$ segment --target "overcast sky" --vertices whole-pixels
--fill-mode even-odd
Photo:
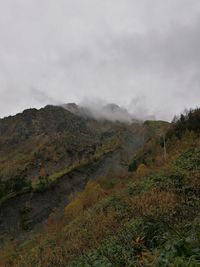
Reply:
[[[195,0],[0,0],[0,117],[16,113],[26,108],[43,106],[50,103],[55,104],[66,102],[80,102],[100,99],[107,102],[113,102],[128,107],[131,112],[138,114],[154,114],[159,118],[170,120],[174,114],[181,112],[186,107],[194,107],[200,104],[200,0]]]

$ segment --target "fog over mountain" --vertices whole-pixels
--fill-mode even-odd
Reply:
[[[194,107],[200,105],[200,55],[199,51],[200,43],[200,0],[123,0],[98,1],[94,0],[61,0],[57,1],[49,0],[0,0],[0,117],[17,113],[27,108],[34,107],[38,108],[47,104],[60,105],[64,103],[74,102],[79,104],[87,102],[95,102],[112,103],[126,108],[129,113],[141,118],[154,116],[158,119],[171,120],[174,114],[179,113],[186,107]]]
[[[136,121],[149,120],[154,119],[156,118],[152,115],[148,115],[148,113],[144,110],[139,110],[136,104],[135,106],[135,110],[128,109],[125,107],[112,103],[107,103],[104,101],[98,99],[92,100],[85,100],[79,103],[80,104],[72,103],[67,103],[60,105],[63,107],[74,114],[88,118],[93,118],[97,120],[104,120],[115,121],[126,122],[130,123]]]
[[[128,112],[128,110],[115,104],[108,104],[104,105],[99,102],[94,102],[96,103],[92,103],[89,105],[78,105],[74,103],[70,103],[64,104],[62,106],[69,111],[77,115],[87,118],[92,118],[98,120],[104,120],[115,121],[126,122],[130,123],[134,121],[135,121],[136,118]]]

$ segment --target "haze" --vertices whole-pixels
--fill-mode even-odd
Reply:
[[[174,114],[178,114],[186,108],[200,106],[200,0],[192,0],[83,0],[0,0],[0,117],[16,113],[33,106],[38,108],[47,104],[60,104],[69,102],[86,103],[96,101],[117,104],[127,108],[131,113],[139,117],[148,117],[152,115],[159,119],[171,120]]]

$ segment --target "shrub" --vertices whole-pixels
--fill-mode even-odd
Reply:
[[[165,240],[160,250],[160,254],[157,259],[158,265],[166,267],[170,266],[181,267],[195,267],[200,265],[200,222],[198,218],[183,227],[179,229],[179,231],[169,233],[164,236]]]
[[[198,148],[191,148],[188,150],[179,157],[174,163],[183,169],[191,171],[192,170],[196,170],[200,171],[200,149]]]
[[[142,176],[146,176],[148,174],[149,170],[145,164],[140,164],[137,169],[136,172],[136,176],[141,177]]]
[[[100,208],[101,208],[105,211],[103,212],[109,213],[111,208],[113,210],[117,213],[116,214],[120,220],[128,215],[129,211],[129,206],[127,202],[121,197],[120,196],[112,195],[101,202],[101,204]]]
[[[78,216],[83,210],[83,204],[81,198],[79,198],[78,196],[68,204],[65,209],[65,216],[70,219],[72,219]]]
[[[142,236],[143,222],[140,220],[133,220],[122,227],[117,236],[112,237],[102,242],[102,243],[97,249],[90,252],[84,255],[74,262],[71,266],[108,266],[112,267],[119,266],[117,267],[124,266],[136,266],[136,262],[138,257],[144,248],[143,235]]]
[[[14,175],[13,175],[5,180],[0,180],[0,198],[2,198],[12,193],[19,193],[26,189],[26,190],[30,190],[31,188],[31,181],[30,181],[27,179],[26,178],[25,172],[21,171],[19,171],[19,172]]]
[[[183,191],[184,187],[186,184],[186,180],[185,173],[181,171],[175,170],[168,170],[168,172],[158,172],[154,174],[149,176],[147,180],[149,180],[148,183],[161,190],[179,192]]]
[[[89,181],[86,186],[85,189],[81,195],[82,200],[83,204],[83,207],[86,208],[90,207],[95,204],[105,196],[105,192],[102,188],[97,182],[93,181]]]
[[[65,210],[65,216],[69,218],[70,219],[72,219],[76,217],[84,210],[90,207],[95,204],[99,201],[105,196],[105,192],[104,191],[98,183],[94,181],[89,181],[86,186],[84,191],[81,193],[76,194],[74,198],[66,207]]]
[[[178,203],[178,198],[174,193],[170,192],[159,191],[158,189],[154,188],[153,188],[149,190],[132,198],[132,207],[135,212],[139,214],[146,215],[162,216],[169,213],[169,211],[173,210],[176,205],[177,201]]]

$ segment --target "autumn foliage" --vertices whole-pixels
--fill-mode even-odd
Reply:
[[[79,215],[83,210],[85,210],[93,205],[94,205],[99,201],[105,196],[105,192],[97,182],[93,181],[89,181],[86,186],[84,191],[81,193],[77,193],[65,209],[65,216],[70,219],[72,219]]]
[[[199,159],[200,149],[200,142],[199,133],[185,133],[178,139],[173,137],[167,141],[167,148],[168,156],[165,161],[161,160],[163,155],[162,147],[157,140],[148,140],[148,145],[143,147],[143,155],[140,150],[139,158],[133,172],[123,175],[112,173],[108,176],[100,177],[94,181],[89,181],[82,192],[77,193],[69,200],[69,204],[65,208],[64,214],[57,224],[56,219],[49,222],[49,227],[42,234],[33,236],[31,242],[18,247],[13,245],[9,246],[0,252],[0,266],[5,267],[44,267],[67,266],[72,267],[95,266],[117,266],[166,267],[170,266],[177,267],[190,267],[199,266],[200,260],[200,230],[200,181],[200,163]]]

